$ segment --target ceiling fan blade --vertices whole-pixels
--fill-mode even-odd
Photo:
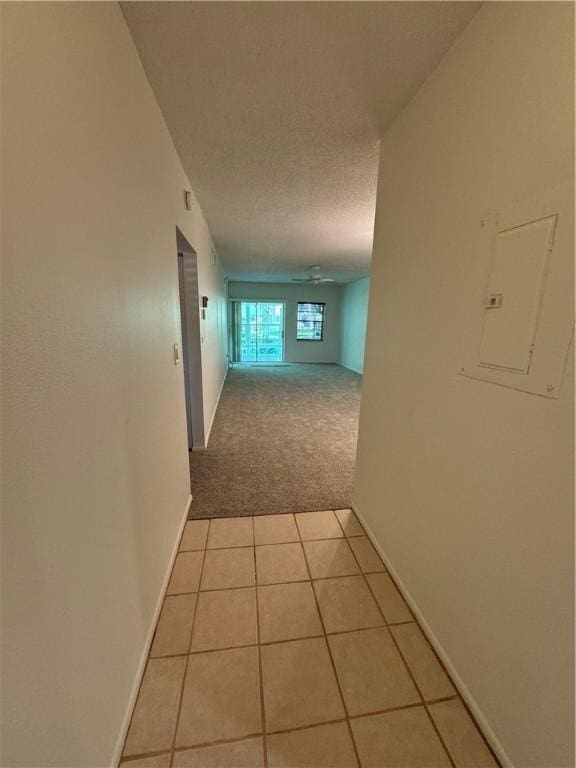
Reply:
[[[295,282],[306,283],[316,285],[324,283],[332,283],[336,282],[335,279],[329,278],[325,278],[319,274],[313,273],[307,278],[291,278],[291,281]]]

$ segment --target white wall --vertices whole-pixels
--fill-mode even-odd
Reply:
[[[189,187],[118,6],[111,3],[2,3],[2,154],[3,358],[2,681],[2,762],[11,766],[105,766],[112,760],[158,598],[190,493],[182,366],[174,366],[172,345],[180,339],[176,246],[176,224],[198,252],[200,291],[210,297],[209,319],[203,323],[203,361],[206,415],[210,419],[225,370],[225,301],[222,269],[212,262],[210,235],[199,208],[188,214],[183,208],[183,189]]]
[[[371,293],[354,504],[365,519],[511,761],[517,766],[573,766],[573,633],[574,627],[573,388],[571,358],[559,400],[547,399],[456,375],[462,362],[470,292],[468,274],[482,247],[480,220],[486,211],[564,182],[573,173],[573,10],[569,3],[486,3],[423,87],[382,138]]]
[[[229,282],[229,298],[237,298],[267,300],[284,300],[286,304],[285,331],[285,362],[318,363],[337,363],[339,359],[339,342],[340,324],[341,286],[329,285],[307,285]],[[321,342],[296,341],[297,304],[299,301],[310,302],[325,302],[324,338]]]
[[[345,285],[342,292],[340,334],[340,356],[339,361],[341,365],[360,373],[364,371],[364,357],[370,282],[369,277]]]

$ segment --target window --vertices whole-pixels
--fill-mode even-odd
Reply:
[[[297,340],[316,341],[323,341],[323,331],[325,303],[310,303],[298,302],[297,315]]]

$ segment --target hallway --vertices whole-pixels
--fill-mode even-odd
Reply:
[[[308,513],[188,522],[183,535],[125,745],[122,766],[136,768],[175,767],[182,768],[353,768],[433,768],[452,765],[488,768],[497,764],[351,509]]]
[[[396,2],[201,2],[197,1],[0,2],[2,366],[1,426],[1,667],[0,768],[327,768],[490,768],[575,768],[575,743],[574,157],[574,2]]]
[[[361,376],[338,365],[322,364],[295,364],[274,366],[237,366],[228,372],[207,450],[189,453],[193,501],[190,510],[190,518],[227,517],[343,508],[351,505],[358,425]]]

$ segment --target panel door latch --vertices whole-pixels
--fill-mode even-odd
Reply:
[[[499,293],[493,293],[487,295],[485,302],[485,307],[488,309],[497,309],[501,307],[503,299],[503,294]]]

